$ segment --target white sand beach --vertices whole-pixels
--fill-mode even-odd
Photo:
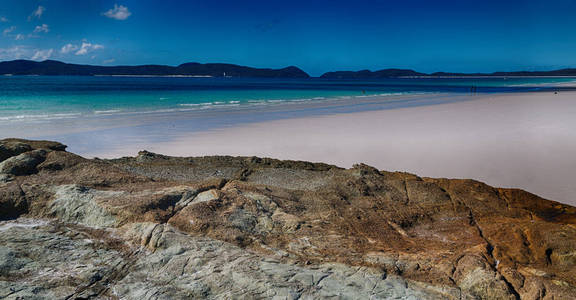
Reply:
[[[476,179],[495,186],[521,188],[549,199],[576,205],[576,181],[573,176],[576,169],[576,92],[565,92],[556,94],[548,93],[490,95],[478,100],[444,104],[384,110],[289,119],[249,124],[236,127],[212,130],[196,133],[172,142],[147,145],[147,150],[168,155],[188,156],[225,155],[258,156],[324,162],[346,167],[362,162],[385,170],[397,170],[415,173],[421,176]],[[98,153],[102,156],[134,155],[140,145],[134,145],[113,153]]]
[[[179,156],[227,155],[240,156],[256,156],[330,163],[343,167],[349,167],[356,163],[364,163],[383,170],[412,172],[421,176],[476,179],[494,186],[520,188],[549,199],[576,205],[576,181],[573,176],[576,166],[576,92],[564,91],[557,94],[545,92],[466,95],[468,94],[430,94],[387,97],[381,96],[330,101],[316,101],[223,111],[178,112],[82,117],[34,123],[13,123],[10,128],[4,124],[11,136],[62,141],[69,146],[69,150],[87,157],[113,158],[123,156],[134,156],[140,149],[168,155]]]

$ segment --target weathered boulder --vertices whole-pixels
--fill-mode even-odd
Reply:
[[[36,167],[45,160],[46,156],[46,150],[34,150],[27,152],[9,158],[0,163],[0,174],[8,174],[17,176],[28,175],[38,172],[37,171]]]
[[[20,139],[6,139],[0,140],[0,162],[1,162],[11,157],[33,150],[42,149],[58,151],[64,151],[66,148],[66,146],[62,144],[57,142],[47,141],[36,141]]]
[[[26,145],[32,150],[40,149],[44,149],[56,151],[65,151],[67,146],[58,142],[53,141],[37,140],[32,140],[13,138],[8,138],[6,139],[0,140],[0,144],[7,145],[10,147],[15,147],[11,145]]]
[[[19,142],[7,143],[9,142],[0,142],[0,162],[12,157],[28,151],[31,151],[32,149],[30,145]]]

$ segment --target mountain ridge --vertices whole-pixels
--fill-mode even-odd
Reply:
[[[242,77],[265,78],[308,78],[315,77],[295,66],[290,66],[278,69],[268,68],[260,68],[224,63],[203,63],[193,62],[183,63],[177,66],[172,66],[155,64],[106,66],[67,63],[54,60],[39,61],[21,60],[0,61],[0,75],[50,75],[54,76],[63,75],[96,76],[110,75],[115,76],[190,76],[207,77]],[[316,78],[333,79],[370,79],[416,77],[512,77],[517,76],[530,77],[553,76],[576,76],[576,68],[568,68],[546,71],[518,71],[504,72],[500,71],[488,73],[476,72],[472,73],[452,72],[436,72],[428,73],[420,72],[410,69],[388,68],[374,71],[365,69],[357,71],[332,71],[324,73]]]
[[[91,65],[71,64],[53,60],[47,60],[40,62],[25,60],[8,61],[0,62],[0,74],[7,75],[74,75],[87,76],[110,75],[141,75],[164,76],[199,76],[222,77],[250,77],[273,78],[306,78],[310,77],[307,73],[294,66],[291,66],[279,69],[261,68],[255,68],[233,64],[217,63],[209,63],[205,64],[197,63],[185,63],[177,66],[157,65],[153,64],[132,66],[97,66]]]
[[[529,77],[552,76],[576,76],[576,68],[570,68],[548,71],[523,71],[501,72],[501,71],[489,73],[468,73],[446,72],[423,73],[408,69],[395,69],[385,69],[374,71],[367,70],[353,71],[339,71],[327,72],[321,75],[320,78],[335,79],[364,79],[387,78],[410,77],[509,77],[520,76]]]

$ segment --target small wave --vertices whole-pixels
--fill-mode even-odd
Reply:
[[[95,112],[94,110],[94,114],[109,114],[121,112],[121,110],[102,110],[100,111],[96,110]]]
[[[193,111],[197,111],[201,109],[202,108],[196,107],[194,108],[185,108],[179,109],[176,111],[182,112]]]
[[[261,101],[253,101],[255,102],[251,102],[247,105],[254,106],[258,106],[269,105],[265,102]]]
[[[48,114],[26,115],[19,115],[0,117],[0,121],[18,121],[39,120],[60,119],[67,118],[71,118],[76,117],[81,115],[81,113],[62,113],[58,114]]]
[[[206,102],[202,103],[189,103],[177,104],[180,106],[201,106],[212,105],[215,103],[211,102]]]
[[[385,93],[375,94],[375,96],[391,96],[404,95],[404,93],[398,92],[394,93]]]

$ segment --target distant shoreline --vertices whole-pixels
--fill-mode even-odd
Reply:
[[[90,75],[88,76],[101,77],[170,77],[174,77],[179,78],[177,77],[192,78],[214,78],[214,76],[208,75],[175,75],[177,74],[169,75],[154,75],[150,74],[150,75],[146,74],[138,75],[134,75],[124,74],[126,75],[120,74],[116,75],[110,74],[111,75],[105,74],[100,75],[96,74],[98,75]],[[223,78],[230,78],[228,77],[220,77]]]

